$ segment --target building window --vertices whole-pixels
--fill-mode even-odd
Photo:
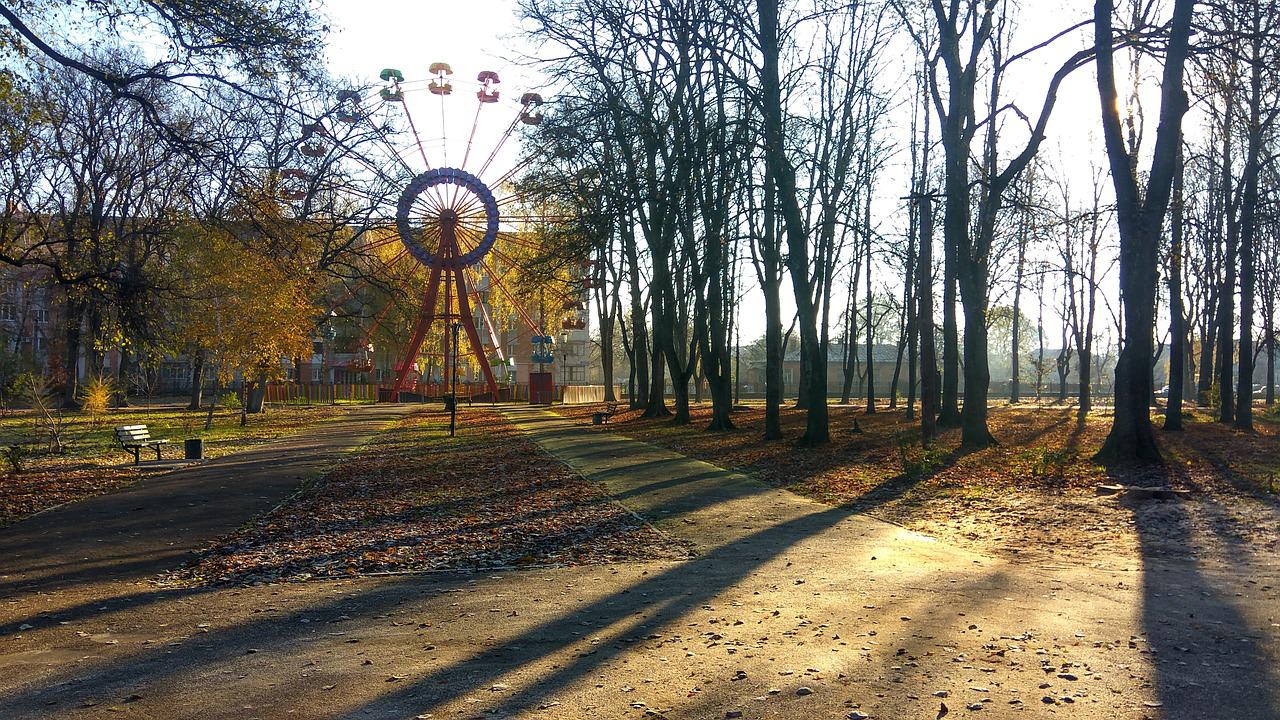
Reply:
[[[40,307],[32,308],[32,316],[34,324],[46,324],[49,320],[49,312],[48,308]]]
[[[14,303],[5,302],[7,303],[0,303],[0,320],[7,321],[17,321],[17,309]]]

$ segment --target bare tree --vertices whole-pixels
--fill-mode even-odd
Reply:
[[[1119,280],[1124,302],[1124,345],[1116,366],[1115,409],[1111,429],[1097,457],[1107,461],[1160,461],[1160,454],[1151,425],[1149,407],[1152,390],[1151,358],[1154,354],[1154,328],[1159,242],[1177,165],[1177,154],[1181,139],[1181,123],[1188,103],[1183,81],[1195,0],[1178,0],[1174,2],[1161,85],[1159,121],[1151,165],[1143,188],[1136,174],[1136,159],[1125,144],[1116,89],[1112,0],[1097,0],[1094,11],[1094,32],[1098,66],[1097,79],[1106,152],[1115,191],[1120,242]]]

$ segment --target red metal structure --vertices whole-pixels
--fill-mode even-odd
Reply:
[[[390,154],[386,163],[354,158],[389,187],[403,188],[394,207],[395,236],[405,248],[385,265],[387,270],[410,256],[427,270],[426,289],[416,303],[418,307],[410,336],[399,354],[391,399],[409,387],[426,339],[439,331],[441,339],[440,365],[446,379],[457,376],[456,354],[471,354],[494,401],[499,399],[499,385],[490,361],[491,352],[502,364],[507,362],[494,318],[490,316],[483,293],[502,293],[514,307],[517,320],[535,348],[531,361],[540,367],[554,362],[547,318],[534,319],[505,284],[508,273],[521,262],[512,256],[513,248],[532,247],[521,226],[556,219],[521,211],[525,200],[516,191],[499,196],[529,160],[520,162],[501,173],[490,173],[504,145],[518,127],[542,122],[542,98],[536,93],[523,93],[511,118],[478,168],[468,171],[483,109],[500,105],[499,76],[491,70],[476,75],[475,114],[460,163],[449,165],[446,114],[456,80],[448,63],[433,63],[426,78],[408,81],[400,70],[389,68],[379,73],[384,86],[362,94],[349,89],[338,93],[328,118],[337,123],[327,130],[323,120],[304,126],[298,152],[305,158],[324,158],[327,145],[341,148],[343,133],[330,130],[345,126],[377,133]],[[582,296],[553,292],[547,307],[562,328],[584,327]],[[303,201],[314,186],[312,175],[302,168],[286,168],[280,174],[285,199]],[[418,123],[410,107],[439,102],[439,136],[427,137],[428,123]],[[386,132],[392,121],[404,121],[414,142],[407,148],[397,146]],[[451,347],[454,323],[464,332],[467,349]],[[370,326],[358,347],[364,351],[375,328]],[[345,295],[337,305],[350,301],[367,280]],[[360,358],[360,367],[372,369],[372,350],[367,361]],[[416,170],[405,157],[422,161]],[[384,120],[373,117],[378,112],[386,113]],[[376,327],[382,320],[381,313],[373,320]]]

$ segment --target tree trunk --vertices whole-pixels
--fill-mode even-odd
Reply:
[[[266,391],[267,375],[264,373],[258,375],[254,382],[250,384],[246,393],[247,402],[245,404],[245,410],[247,414],[258,414],[263,412]]]
[[[623,221],[621,236],[628,268],[633,359],[632,370],[635,376],[635,393],[631,395],[630,406],[632,410],[645,408],[648,412],[652,386],[650,372],[652,352],[650,350],[646,325],[646,312],[640,287],[640,276],[638,252],[634,230],[627,219]],[[662,382],[658,381],[660,392]]]
[[[600,320],[601,350],[601,369],[603,377],[604,391],[604,400],[609,403],[617,402],[614,390],[614,319],[610,316],[601,313]]]
[[[764,292],[766,325],[765,342],[766,365],[765,370],[765,401],[764,440],[774,440],[782,438],[780,418],[780,410],[783,399],[783,384],[782,367],[783,363],[780,288],[780,277],[768,277],[762,288]],[[772,218],[767,218],[766,222],[772,223]]]
[[[898,389],[905,350],[907,342],[906,338],[907,330],[903,327],[897,344],[894,371],[891,378],[891,382],[889,390],[889,409],[896,409],[898,404]]]
[[[1113,425],[1096,459],[1105,462],[1159,462],[1161,458],[1151,425],[1149,403],[1151,394],[1156,289],[1158,278],[1158,250],[1164,216],[1167,211],[1181,138],[1181,122],[1187,107],[1183,78],[1195,0],[1175,0],[1161,87],[1160,119],[1145,191],[1140,191],[1123,135],[1115,79],[1112,15],[1113,0],[1096,0],[1094,11],[1095,49],[1097,53],[1097,81],[1106,149],[1115,193],[1120,243],[1119,283],[1123,299],[1124,344],[1117,363]]]
[[[1253,330],[1256,295],[1256,236],[1263,133],[1261,118],[1261,106],[1263,102],[1262,75],[1263,60],[1261,56],[1258,17],[1260,10],[1255,6],[1253,34],[1251,41],[1252,49],[1249,106],[1248,142],[1244,172],[1244,186],[1241,204],[1240,233],[1240,316],[1236,404],[1234,427],[1251,433],[1254,429],[1252,407],[1253,397],[1254,353]]]
[[[920,237],[917,270],[917,323],[919,334],[921,377],[920,388],[921,410],[920,414],[922,445],[929,446],[936,432],[936,420],[938,408],[938,377],[934,331],[932,248],[933,242],[933,221],[932,198],[923,194],[919,199],[919,217]]]
[[[1267,357],[1266,386],[1265,393],[1265,403],[1269,407],[1275,404],[1275,339],[1274,312],[1269,308],[1264,321],[1265,338]]]
[[[64,309],[64,338],[65,342],[64,359],[65,380],[62,403],[62,408],[76,410],[80,408],[79,361],[81,345],[81,331],[85,304],[79,301],[67,299]]]
[[[665,360],[662,352],[654,341],[649,358],[649,374],[650,381],[645,409],[641,417],[652,418],[662,418],[671,416],[671,412],[667,407],[665,401]]]
[[[1014,293],[1011,350],[1010,403],[1015,404],[1020,402],[1020,316],[1021,298],[1025,265],[1025,256],[1026,244],[1024,239],[1025,235],[1019,235],[1016,274]],[[1025,211],[1022,215],[1024,219],[1022,224],[1025,225]]]
[[[132,355],[127,348],[122,346],[119,351],[120,361],[117,370],[115,386],[113,393],[113,404],[119,408],[128,407],[129,378],[132,371],[133,361]]]
[[[874,348],[874,326],[872,280],[872,234],[869,226],[864,229],[866,240],[864,250],[866,258],[866,349],[865,347],[867,388],[866,399],[867,403],[865,413],[873,415],[876,411],[875,403],[876,401],[873,346]]]
[[[961,421],[962,445],[971,448],[985,447],[994,444],[995,440],[987,426],[987,403],[990,378],[987,357],[988,350],[986,316],[986,275],[974,267],[968,268],[964,277],[959,278],[959,282],[965,319],[964,366],[964,380],[965,390]]]
[[[1219,408],[1218,422],[1229,424],[1234,421],[1234,383],[1233,372],[1234,306],[1236,287],[1236,268],[1239,238],[1238,212],[1233,201],[1232,178],[1232,146],[1230,140],[1234,104],[1228,102],[1224,124],[1223,159],[1223,210],[1226,217],[1226,250],[1223,275],[1219,289],[1216,323],[1217,339],[1217,380]]]
[[[203,351],[199,351],[194,356],[192,360],[192,376],[189,402],[187,408],[190,410],[198,410],[202,404],[205,363],[205,356]]]
[[[1199,366],[1197,388],[1198,404],[1202,407],[1208,406],[1209,395],[1214,382],[1216,354],[1216,322],[1206,322],[1201,327]],[[1216,308],[1212,313],[1216,319]]]
[[[957,427],[960,423],[959,386],[959,334],[956,313],[957,295],[956,288],[954,251],[944,238],[943,298],[942,296],[943,334],[942,378],[940,412],[937,418],[937,424],[942,427]],[[966,196],[963,202],[968,203],[966,188]],[[944,227],[948,224],[944,218]],[[966,227],[968,221],[966,216],[965,221]]]
[[[762,87],[766,161],[775,184],[779,206],[786,230],[788,253],[787,257],[800,326],[802,365],[811,369],[807,396],[811,398],[806,416],[806,430],[800,441],[800,445],[815,446],[827,443],[830,437],[826,394],[825,347],[819,342],[817,323],[818,313],[811,296],[808,239],[796,184],[794,170],[785,154],[778,58],[780,45],[777,0],[758,0],[762,65]]]
[[[1186,331],[1182,292],[1182,258],[1184,236],[1183,175],[1182,152],[1179,148],[1178,169],[1173,180],[1173,189],[1169,267],[1170,340],[1169,381],[1164,424],[1163,428],[1168,431],[1179,431],[1183,429],[1182,412]]]

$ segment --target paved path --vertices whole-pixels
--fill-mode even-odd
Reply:
[[[76,602],[68,589],[22,593],[0,605],[0,714],[8,717],[323,718],[724,718],[729,711],[747,718],[936,718],[944,702],[951,718],[1276,718],[1276,629],[1271,620],[1280,616],[1274,578],[1150,559],[1124,572],[1036,568],[974,555],[840,508],[817,505],[727,471],[616,435],[596,433],[539,410],[511,409],[508,413],[547,449],[663,529],[694,541],[698,553],[692,560],[494,573],[417,575],[228,589],[174,591],[118,585],[120,596]],[[32,578],[59,588],[56,577]]]

